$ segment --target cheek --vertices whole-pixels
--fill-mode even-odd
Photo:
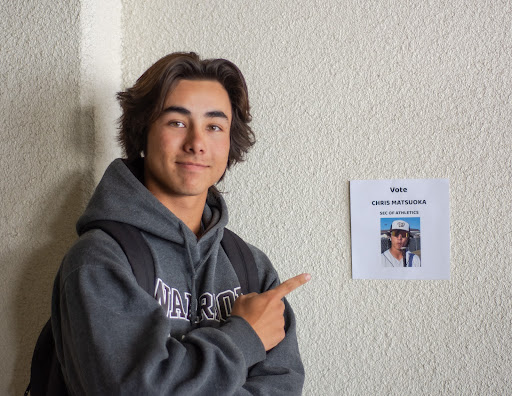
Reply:
[[[158,131],[154,129],[153,130],[153,126],[148,132],[146,140],[146,150],[148,153],[152,153],[158,146],[157,142],[158,138]]]
[[[174,141],[175,143],[176,138],[173,139],[173,137],[171,134],[167,133],[159,133],[157,139],[157,143],[159,147],[163,147],[163,148],[171,146]]]
[[[215,150],[218,154],[218,160],[221,162],[226,162],[227,164],[227,160],[229,156],[230,146],[230,142],[229,137],[226,139],[221,140],[223,141],[216,142],[215,146]]]
[[[170,134],[162,133],[158,131],[153,131],[153,135],[148,135],[148,139],[147,150],[155,154],[159,153],[163,153],[171,151],[171,150],[176,143]]]

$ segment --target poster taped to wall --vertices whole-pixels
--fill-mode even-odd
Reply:
[[[351,233],[352,243],[352,278],[357,279],[450,279],[450,235],[449,212],[449,179],[395,179],[393,180],[350,180]]]

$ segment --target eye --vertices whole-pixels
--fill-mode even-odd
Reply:
[[[171,127],[184,128],[185,126],[184,122],[172,120],[167,123],[167,125]]]
[[[222,128],[220,126],[216,125],[209,125],[208,128],[208,130],[215,131],[215,132],[222,131]]]

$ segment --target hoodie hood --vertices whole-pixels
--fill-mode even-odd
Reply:
[[[202,221],[205,232],[198,241],[196,235],[178,218],[169,210],[146,188],[138,177],[143,174],[143,159],[127,164],[121,159],[117,159],[109,165],[103,176],[83,214],[78,220],[76,229],[80,236],[86,224],[96,220],[111,220],[129,224],[157,237],[183,245],[186,241],[187,245],[205,244],[209,245],[222,239],[223,230],[228,221],[227,205],[219,193],[209,191],[203,214]],[[130,197],[129,201],[125,197]]]

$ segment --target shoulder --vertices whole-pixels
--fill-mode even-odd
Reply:
[[[100,230],[96,229],[82,234],[69,250],[63,260],[61,267],[61,276],[64,280],[72,273],[83,268],[102,267],[131,272],[130,265],[122,249],[116,241],[106,233]]]
[[[381,265],[383,265],[385,267],[394,267],[394,263],[395,261],[391,254],[389,249],[387,250],[381,254]]]
[[[420,266],[420,257],[417,255],[413,253],[409,253],[413,256],[412,257],[413,266]]]

